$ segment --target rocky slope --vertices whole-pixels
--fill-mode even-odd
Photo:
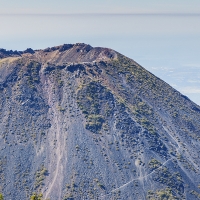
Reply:
[[[200,160],[199,156],[200,142],[200,107],[132,60],[110,49],[104,48],[94,48],[89,45],[77,43],[79,44],[67,44],[42,50],[8,51],[0,48],[0,191],[6,200],[14,199],[18,200],[29,199],[33,193],[43,194],[43,199],[59,200],[68,199],[120,199],[129,200],[172,199],[186,199],[190,200],[200,198]]]

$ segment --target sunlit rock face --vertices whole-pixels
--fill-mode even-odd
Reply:
[[[43,199],[60,200],[65,199],[129,199],[133,200],[140,199],[195,199],[200,197],[199,157],[200,141],[200,107],[183,95],[130,59],[113,50],[106,48],[94,47],[80,43],[75,44],[67,44],[42,50],[8,51],[0,48],[0,191],[6,200],[11,199],[21,200],[30,198],[34,193],[43,195]]]

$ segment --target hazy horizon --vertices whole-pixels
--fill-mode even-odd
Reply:
[[[185,0],[174,3],[171,0],[168,2],[153,0],[151,4],[144,0],[140,2],[136,2],[128,0],[123,2],[117,0],[101,1],[105,3],[95,3],[89,0],[84,3],[79,0],[73,2],[60,0],[57,3],[52,1],[47,4],[43,1],[27,2],[20,1],[11,3],[11,0],[2,3],[0,10],[0,24],[2,28],[0,34],[0,48],[16,50],[25,50],[26,48],[41,49],[66,43],[75,43],[80,42],[89,44],[93,46],[99,46],[111,48],[133,59],[145,68],[174,87],[195,102],[200,105],[200,59],[199,55],[200,41],[200,28],[199,24],[200,20],[200,2],[195,0],[191,3]],[[75,2],[80,2],[77,6]]]
[[[47,4],[45,0],[37,0],[33,1],[29,0],[24,1],[22,0],[15,1],[11,0],[8,0],[1,2],[0,13],[12,14],[13,13],[22,13],[26,14],[31,13],[41,13],[45,14],[58,13],[56,14],[64,13],[68,13],[66,14],[73,13],[113,13],[181,13],[200,13],[200,4],[199,0],[195,0],[191,1],[187,0],[175,0],[177,1],[171,0],[166,1],[164,0],[142,0],[138,1],[134,0],[123,0],[125,1],[117,0],[103,0],[99,1],[87,0],[84,1],[80,0],[73,0],[75,1],[67,0],[59,0],[55,1],[53,0],[49,0]]]

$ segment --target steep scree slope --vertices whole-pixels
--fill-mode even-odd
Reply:
[[[200,142],[200,107],[183,95],[130,59],[110,49],[104,48],[94,48],[89,45],[79,43],[74,45],[70,44],[39,50],[28,49],[24,52],[0,50],[0,193],[4,194],[5,200],[14,199],[18,200],[29,199],[34,192],[43,194],[44,199],[58,200],[65,199],[134,199],[193,199],[200,198],[200,160],[199,156]]]

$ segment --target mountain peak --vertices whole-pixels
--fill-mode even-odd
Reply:
[[[107,48],[97,47],[93,47],[87,44],[81,43],[77,43],[75,44],[65,44],[57,46],[51,47],[42,50],[34,50],[30,48],[29,48],[24,51],[14,51],[10,50],[0,49],[0,59],[10,57],[27,57],[30,59],[34,59],[45,63],[46,62],[58,63],[65,62],[89,62],[98,61],[102,60],[105,61],[117,58],[117,54],[114,50]]]
[[[134,61],[109,48],[95,47],[81,43],[75,44],[66,44],[41,50],[9,51],[0,48],[0,150],[0,190],[6,199],[14,199],[18,200],[36,198],[38,194],[43,194],[44,199],[98,199],[102,200],[121,199],[139,199],[143,200],[162,199],[188,199],[193,200],[200,197],[200,160],[199,156],[200,142],[200,107],[169,85],[146,70]]]

